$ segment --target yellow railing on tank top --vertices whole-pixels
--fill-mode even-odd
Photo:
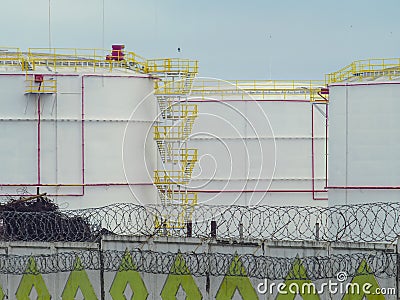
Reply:
[[[361,80],[367,78],[375,78],[383,76],[387,76],[390,81],[394,77],[400,76],[400,58],[393,58],[377,59],[373,59],[359,60],[355,61],[339,70],[335,72],[327,74],[325,77],[325,80],[327,84],[343,81],[351,79],[356,80]]]
[[[253,100],[258,99],[267,100],[273,98],[284,100],[293,100],[294,98],[307,100],[313,102],[326,102],[327,98],[320,95],[322,91],[326,88],[325,82],[321,80],[237,80],[225,81],[217,80],[201,79],[195,81],[191,90],[190,96],[202,99],[212,98],[212,96],[217,96],[222,100],[232,98],[233,95],[241,100]]]

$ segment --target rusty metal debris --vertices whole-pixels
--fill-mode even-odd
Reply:
[[[12,199],[7,202],[0,205],[0,239],[11,241],[91,241],[95,239],[93,231],[90,224],[84,217],[70,214],[60,211],[59,206],[46,196],[46,194],[39,194],[39,195],[28,197],[21,197],[18,199]]]

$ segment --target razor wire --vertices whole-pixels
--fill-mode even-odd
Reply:
[[[117,203],[97,208],[40,212],[0,211],[0,240],[9,241],[88,241],[95,242],[104,234],[151,237],[155,236],[208,238],[242,240],[275,240],[341,242],[371,242],[392,243],[396,241],[400,233],[400,203],[383,203],[327,207],[279,207],[262,205],[253,207],[242,206],[204,205],[196,206],[187,222],[175,227],[164,226],[163,221],[168,216],[179,216],[182,212],[182,205],[150,205],[144,206],[127,203]]]
[[[0,255],[0,274],[11,274],[15,275],[30,274],[49,274],[63,272],[70,272],[76,270],[76,259],[80,259],[79,270],[113,272],[133,270],[141,273],[158,274],[191,275],[196,277],[213,276],[244,276],[253,278],[274,280],[295,279],[308,279],[315,280],[333,278],[340,272],[344,272],[351,277],[361,275],[372,274],[379,278],[395,278],[397,274],[397,264],[398,254],[382,252],[346,254],[341,255],[302,257],[304,258],[294,258],[263,256],[258,256],[251,254],[240,255],[235,260],[235,254],[215,253],[173,253],[169,252],[141,251],[136,249],[129,251],[108,250],[104,251],[88,250],[65,252],[46,255]],[[132,264],[122,263],[128,252],[132,259]],[[35,269],[29,269],[29,261],[32,257],[35,262]],[[299,269],[304,266],[305,273]],[[236,270],[232,274],[231,270]]]

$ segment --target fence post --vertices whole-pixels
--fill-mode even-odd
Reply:
[[[103,236],[101,236],[101,238],[100,242],[98,246],[99,255],[100,271],[100,298],[101,300],[105,300],[105,285],[104,266],[104,258],[103,247],[104,249],[103,240]]]
[[[239,223],[239,238],[242,239],[243,239],[243,223]]]
[[[189,221],[186,223],[186,227],[187,231],[186,233],[187,235],[185,236],[189,237],[192,237],[192,223],[193,222]]]
[[[166,220],[163,220],[162,224],[163,228],[163,234],[166,235],[167,235],[167,225]]]
[[[217,224],[215,220],[212,220],[211,223],[211,236],[212,238],[216,238],[217,234]]]

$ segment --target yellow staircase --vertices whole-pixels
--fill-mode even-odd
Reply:
[[[163,170],[154,170],[154,183],[158,190],[162,204],[167,205],[171,208],[162,216],[162,220],[155,220],[155,228],[163,228],[167,230],[180,230],[184,228],[186,223],[191,222],[194,208],[197,204],[197,192],[190,191],[188,187],[194,167],[198,159],[198,153],[197,149],[187,147],[195,120],[198,115],[198,107],[194,104],[188,104],[186,100],[191,90],[193,82],[198,70],[197,61],[177,59],[153,59],[146,62],[148,72],[160,78],[155,85],[155,94],[161,111],[160,118],[154,128],[154,140],[156,141],[163,165]]]

